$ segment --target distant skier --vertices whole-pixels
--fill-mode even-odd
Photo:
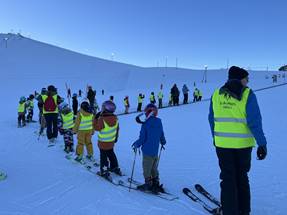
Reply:
[[[67,98],[71,98],[71,89],[69,87],[67,93]]]
[[[85,100],[81,103],[80,110],[77,115],[75,123],[73,130],[73,132],[77,134],[78,143],[76,149],[76,155],[75,161],[82,162],[84,145],[85,145],[87,150],[87,154],[86,158],[91,161],[94,161],[93,154],[92,136],[94,133],[93,122],[94,116],[92,110],[92,109],[88,100]]]
[[[142,111],[142,107],[143,99],[145,98],[144,94],[139,93],[141,94],[138,95],[138,101],[137,112],[141,112]]]
[[[163,106],[163,94],[162,90],[160,90],[157,96],[158,98],[158,105],[159,103],[158,108],[162,108]]]
[[[151,91],[150,99],[150,103],[155,104],[156,102],[155,96],[153,91],[152,93]]]
[[[18,128],[26,126],[26,124],[25,115],[27,106],[26,101],[26,99],[23,95],[20,99],[18,106]],[[21,123],[22,121],[22,125]]]
[[[183,104],[187,104],[188,102],[188,96],[189,90],[187,86],[186,85],[185,83],[182,88],[182,90],[184,97]]]
[[[28,111],[27,118],[27,122],[31,122],[33,121],[34,105],[34,96],[32,93],[27,100],[27,113]]]
[[[74,116],[76,116],[78,112],[78,106],[79,108],[78,104],[77,95],[75,92],[72,97],[72,105]]]
[[[113,102],[114,100],[114,96],[111,95],[109,99],[111,99],[109,100]]]
[[[74,120],[74,115],[68,104],[64,102],[63,102],[59,104],[60,117],[60,121],[58,123],[58,127],[60,131],[60,132],[63,136],[65,145],[64,151],[67,153],[74,152],[73,146],[74,146],[73,134]]]
[[[146,118],[144,122],[138,122],[142,124],[139,139],[133,143],[132,147],[136,150],[140,146],[143,154],[143,174],[146,182],[142,185],[138,186],[138,189],[143,190],[149,190],[154,192],[158,192],[163,191],[162,185],[160,185],[158,168],[159,156],[158,158],[159,144],[161,144],[162,149],[166,142],[162,124],[161,119],[157,118],[158,111],[157,107],[153,104],[148,104],[144,110]]]
[[[129,100],[128,96],[125,96],[124,101],[125,110],[125,114],[128,114],[129,112],[129,106],[130,108]]]
[[[79,97],[83,96],[82,95],[82,90],[80,88],[78,92]]]
[[[251,165],[251,155],[252,149],[255,145],[255,140],[258,145],[257,154],[257,158],[261,160],[265,159],[267,152],[267,142],[262,129],[262,119],[256,97],[253,91],[247,87],[248,79],[248,72],[240,67],[232,66],[229,70],[228,81],[219,89],[215,90],[211,99],[209,117],[209,121],[213,138],[213,144],[215,145],[221,171],[220,175],[221,183],[221,202],[224,215],[249,215],[251,210],[250,203],[250,188],[248,175]]]
[[[171,89],[171,91],[173,102],[174,107],[175,105],[179,105],[179,96],[180,94],[179,89],[178,89],[176,84],[175,83]]]
[[[94,90],[93,91],[92,86],[89,86],[88,88],[87,97],[89,101],[90,107],[94,107],[95,98],[96,94]]]
[[[116,105],[110,100],[103,102],[101,112],[97,113],[94,122],[94,126],[95,130],[99,132],[98,135],[98,146],[100,150],[100,172],[102,176],[108,175],[108,171],[114,172],[119,175],[122,175],[121,171],[119,167],[117,158],[114,152],[114,146],[117,141],[119,132],[119,124],[117,116],[114,113],[116,109]]]

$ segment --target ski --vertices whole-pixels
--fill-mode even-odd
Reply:
[[[73,154],[69,154],[65,155],[65,157],[68,161],[69,160],[74,163],[83,165],[87,167],[88,166],[92,166],[99,167],[100,165],[96,160],[94,161],[89,161],[88,159],[84,159],[84,157],[80,162],[75,160],[73,156]]]
[[[95,167],[88,165],[86,167],[87,170],[97,176],[98,176],[103,179],[109,182],[114,185],[119,186],[120,184],[119,180],[114,179],[108,170],[105,175],[101,175],[100,171],[97,170],[99,169],[95,169]]]
[[[193,192],[188,188],[183,188],[182,192],[187,196],[193,201],[198,203],[199,204],[210,214],[216,215],[220,215],[221,214],[219,206],[218,208],[213,208],[211,207],[205,202],[200,198]]]
[[[207,191],[205,190],[203,186],[199,184],[195,184],[195,186],[194,186],[198,193],[199,192],[201,194],[213,203],[219,207],[221,207],[222,206],[220,202],[220,201]]]
[[[7,178],[7,174],[3,172],[0,172],[0,181],[5,180]]]
[[[130,178],[127,179],[128,183],[128,187],[130,187],[130,182],[132,185],[131,189],[140,191],[145,193],[152,194],[161,198],[164,199],[171,201],[178,199],[179,197],[165,191],[166,192],[161,192],[155,193],[151,191],[144,191],[137,189],[137,186],[144,184],[140,182]]]

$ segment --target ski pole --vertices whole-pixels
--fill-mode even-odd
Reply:
[[[162,150],[165,150],[165,147],[162,145],[160,149],[159,155],[158,156],[157,167],[158,169],[160,159],[161,157]]]
[[[133,162],[132,171],[131,175],[130,180],[129,193],[130,191],[133,178],[135,164],[137,152],[137,149],[134,150],[135,153]]]

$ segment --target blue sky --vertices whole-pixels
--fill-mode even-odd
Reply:
[[[287,63],[286,53],[287,47],[286,36],[287,30],[286,26],[287,20],[287,2],[274,0],[261,1],[256,0],[114,0],[24,0],[1,0],[0,15],[0,31],[4,33],[13,31],[20,32],[24,35],[31,35],[31,38],[83,53],[107,59],[111,59],[114,52],[114,60],[144,66],[165,66],[166,62],[168,66],[175,66],[178,58],[178,66],[192,68],[203,68],[205,64],[210,68],[219,68],[226,67],[228,60],[230,65],[238,65],[244,67],[256,69],[276,69],[282,64]]]

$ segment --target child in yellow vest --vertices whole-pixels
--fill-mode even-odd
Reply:
[[[66,102],[63,102],[59,104],[60,118],[58,122],[58,129],[59,127],[60,134],[62,134],[64,138],[65,147],[64,151],[67,153],[73,152],[74,151],[73,147],[74,143],[73,138],[74,117],[72,110],[71,110]]]
[[[19,127],[23,127],[26,125],[25,118],[26,110],[27,106],[26,103],[26,99],[23,95],[20,99],[18,107],[18,129]],[[22,121],[22,125],[21,123]]]
[[[75,161],[82,162],[84,145],[85,145],[87,150],[87,154],[86,158],[91,161],[94,161],[93,154],[92,135],[94,134],[94,130],[93,125],[94,116],[92,112],[92,108],[90,106],[89,101],[84,100],[81,104],[81,107],[79,113],[78,111],[73,131],[73,132],[77,134],[78,143],[77,145],[76,152],[77,158],[76,156]]]

